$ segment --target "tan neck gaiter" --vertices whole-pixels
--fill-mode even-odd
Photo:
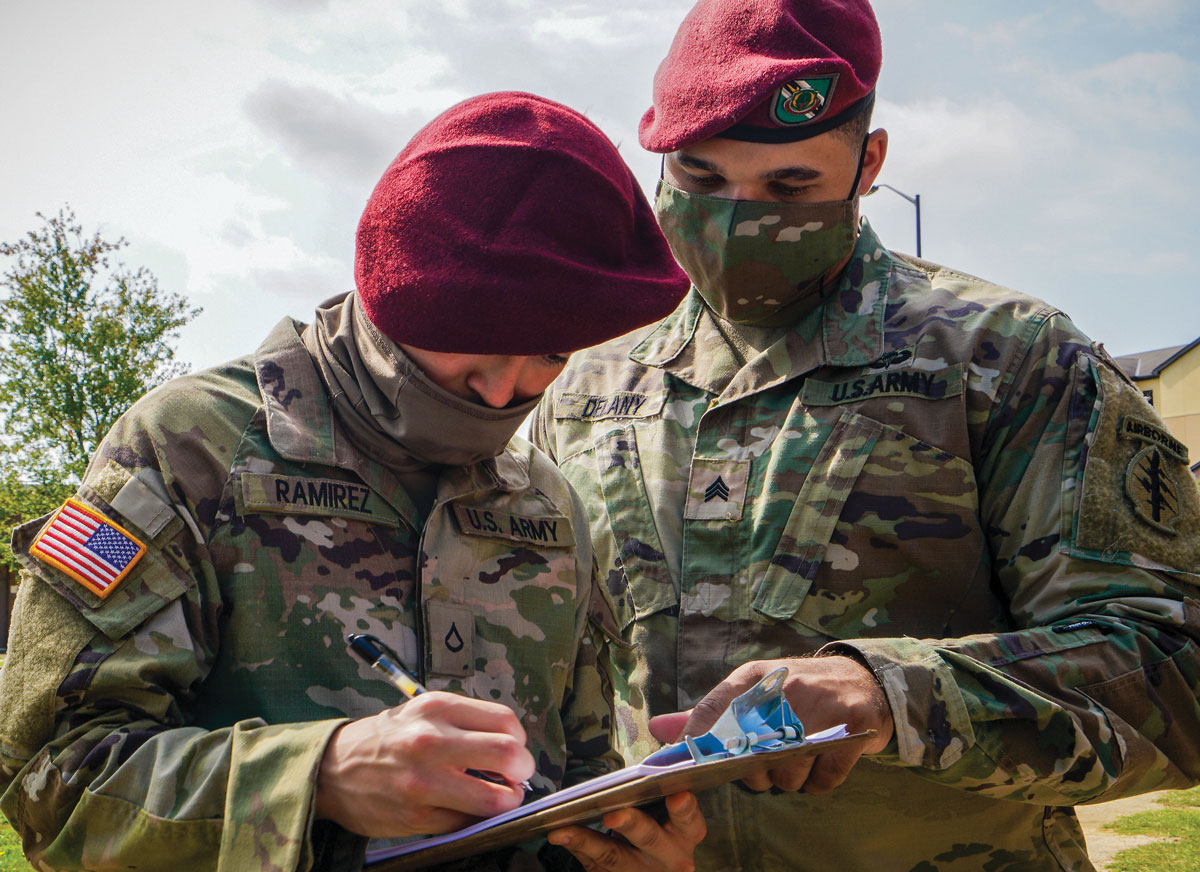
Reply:
[[[353,292],[322,302],[303,338],[329,390],[333,406],[350,439],[369,456],[397,471],[415,470],[429,465],[466,466],[499,455],[538,401],[538,396],[518,406],[496,409],[459,398],[433,383],[404,353],[397,344],[382,334],[364,315]]]

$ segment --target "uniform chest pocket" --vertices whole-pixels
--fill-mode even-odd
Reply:
[[[984,542],[977,520],[975,479],[970,462],[867,417],[847,411],[838,420],[801,488],[753,608],[765,617],[796,622],[831,638],[895,634],[930,635],[940,633],[972,587],[987,579]]]
[[[597,445],[594,452],[608,524],[616,547],[616,557],[624,577],[609,589],[617,622],[622,633],[636,620],[642,620],[653,614],[679,606],[679,595],[653,517],[638,450],[636,429],[632,425],[609,433]],[[597,536],[597,546],[602,548],[605,537]]]
[[[275,574],[281,591],[293,586],[303,595],[312,587],[334,586],[377,593],[384,587],[400,586],[406,589],[390,591],[401,597],[411,588],[414,553],[412,531],[400,521],[394,510],[368,488],[352,481],[274,474],[243,474],[234,490],[235,515],[227,532],[242,568],[234,567],[233,574],[244,574],[251,566],[258,575]]]
[[[882,424],[854,413],[844,413],[835,424],[807,475],[796,498],[765,576],[753,601],[752,608],[764,616],[781,620],[792,618],[807,595],[830,543],[837,520],[873,448],[885,429]]]
[[[415,638],[410,604],[415,586],[416,533],[378,496],[358,482],[293,475],[244,473],[234,487],[234,512],[210,544],[215,561],[220,566],[230,639],[236,634],[244,662],[261,662],[295,655],[283,638],[311,634],[313,639],[342,638],[349,632],[374,632],[407,658],[415,653]],[[269,629],[286,624],[286,635]]]
[[[294,641],[297,635],[320,639],[340,639],[350,632],[371,632],[385,639],[406,659],[416,652],[410,605],[415,585],[416,539],[407,527],[389,527],[341,517],[249,513],[236,516],[212,543],[212,551],[223,566],[221,582],[230,644],[241,646],[238,656],[246,662],[265,662],[273,658],[300,657]],[[287,626],[286,634],[275,628]]]
[[[426,529],[421,575],[421,594],[426,642],[426,663],[430,689],[446,689],[504,703],[520,711],[535,712],[560,696],[577,649],[577,638],[586,616],[579,601],[581,586],[570,520],[563,516],[515,513],[494,507],[455,505],[453,526],[434,519]]]

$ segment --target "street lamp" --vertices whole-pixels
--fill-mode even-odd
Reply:
[[[920,196],[919,194],[911,196],[887,184],[875,184],[867,191],[867,195],[873,194],[880,188],[886,188],[892,191],[914,205],[916,212],[916,253],[917,257],[922,257],[921,242],[921,215]]]

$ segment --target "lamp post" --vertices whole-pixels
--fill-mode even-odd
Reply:
[[[916,213],[916,253],[917,257],[922,257],[921,234],[921,214],[920,195],[918,194],[911,196],[887,184],[875,184],[867,191],[867,195],[873,194],[880,188],[887,188],[914,205]]]

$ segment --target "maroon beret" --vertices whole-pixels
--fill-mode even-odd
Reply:
[[[683,22],[654,79],[653,104],[640,121],[639,138],[643,148],[664,154],[715,136],[758,142],[785,142],[808,138],[842,124],[871,104],[881,63],[881,33],[867,0],[700,0]]]
[[[355,272],[358,294],[366,316],[392,340],[429,350],[461,353],[529,355],[567,352],[598,343],[666,316],[686,292],[690,282],[674,260],[637,180],[606,136],[582,115],[558,103],[529,94],[506,92],[478,96],[450,108],[417,133],[384,173],[368,201],[357,230]]]

